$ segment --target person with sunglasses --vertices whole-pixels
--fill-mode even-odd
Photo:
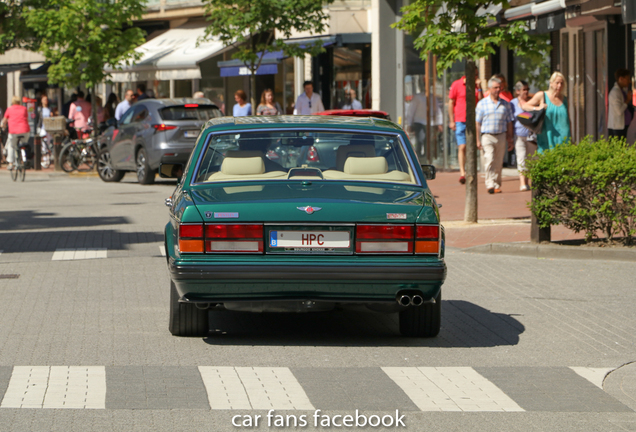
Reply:
[[[313,85],[311,81],[305,81],[303,86],[305,92],[298,96],[295,107],[294,112],[295,115],[309,115],[324,111],[325,110],[319,94],[313,92]]]

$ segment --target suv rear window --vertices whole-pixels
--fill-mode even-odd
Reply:
[[[160,110],[160,114],[163,120],[169,121],[182,120],[202,120],[206,121],[212,118],[220,117],[223,115],[219,109],[219,108],[214,105],[207,105],[187,104],[182,106],[173,106],[164,108]]]

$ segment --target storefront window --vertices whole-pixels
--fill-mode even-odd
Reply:
[[[192,88],[192,80],[191,79],[187,80],[174,80],[174,98],[187,98],[192,97],[193,93]]]
[[[334,79],[335,83],[332,96],[332,108],[347,108],[352,107],[352,95],[351,90],[355,91],[355,99],[359,101],[362,108],[371,108],[371,86],[370,73],[367,73],[365,65],[370,61],[370,54],[366,48],[335,47],[333,51]]]

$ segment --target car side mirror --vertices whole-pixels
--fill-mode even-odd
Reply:
[[[424,174],[426,180],[434,180],[436,177],[436,167],[432,165],[421,165],[422,170]]]
[[[117,120],[115,118],[111,118],[106,121],[106,126],[109,127],[117,127]]]
[[[180,180],[182,176],[183,172],[183,164],[161,163],[159,167],[159,174],[161,178],[167,178]]]

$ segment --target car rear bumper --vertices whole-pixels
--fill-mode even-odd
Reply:
[[[160,160],[160,164],[181,164],[185,167],[187,163],[191,153],[192,149],[180,149],[172,151],[174,150],[167,151],[161,155]]]
[[[251,265],[180,265],[170,262],[169,269],[172,278],[183,301],[205,302],[302,300],[306,299],[350,303],[393,302],[398,294],[405,291],[418,293],[427,301],[437,296],[446,276],[446,265],[441,262],[422,265],[365,266],[333,265],[277,265],[271,266]]]

